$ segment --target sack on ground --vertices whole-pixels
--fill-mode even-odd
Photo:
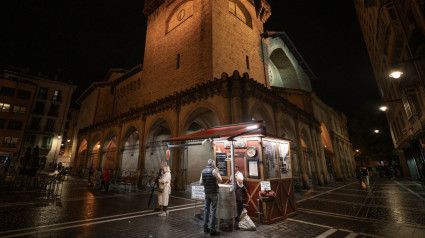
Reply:
[[[158,188],[158,192],[162,193],[163,192],[165,188],[165,184],[159,184]]]
[[[366,185],[365,182],[362,181],[361,184],[362,188],[365,189],[368,187]]]
[[[254,231],[256,230],[256,226],[255,225],[248,215],[247,212],[248,211],[244,208],[241,213],[240,218],[239,224],[238,225],[241,231],[242,230],[250,231]]]

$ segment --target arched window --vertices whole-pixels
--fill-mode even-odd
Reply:
[[[175,9],[169,17],[167,23],[167,33],[169,32],[185,21],[193,15],[193,1],[186,1]]]
[[[229,12],[235,16],[240,20],[247,25],[252,28],[252,22],[251,17],[249,13],[246,9],[239,1],[235,0],[230,0],[229,3]]]

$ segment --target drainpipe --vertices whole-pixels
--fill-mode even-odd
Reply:
[[[236,181],[235,177],[234,166],[234,149],[233,138],[230,142],[231,162],[231,174],[232,182],[232,186],[230,190],[230,193],[234,192],[236,184],[235,179]]]

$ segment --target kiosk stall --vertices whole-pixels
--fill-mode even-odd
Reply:
[[[294,192],[294,183],[292,173],[293,165],[290,150],[290,141],[286,139],[267,135],[263,121],[255,121],[251,122],[214,127],[198,132],[165,140],[170,148],[177,147],[185,147],[195,145],[202,145],[207,140],[212,141],[215,161],[221,175],[225,181],[230,179],[234,174],[234,163],[238,164],[240,170],[244,176],[244,200],[245,206],[251,219],[258,222],[269,224],[296,214],[296,206]],[[232,187],[229,192],[235,192]],[[218,213],[216,217],[221,217]]]

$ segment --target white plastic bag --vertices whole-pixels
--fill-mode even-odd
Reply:
[[[256,226],[255,225],[248,215],[247,212],[248,211],[244,208],[242,212],[241,212],[239,224],[238,225],[241,231],[242,230],[250,231],[254,231],[256,230]]]

